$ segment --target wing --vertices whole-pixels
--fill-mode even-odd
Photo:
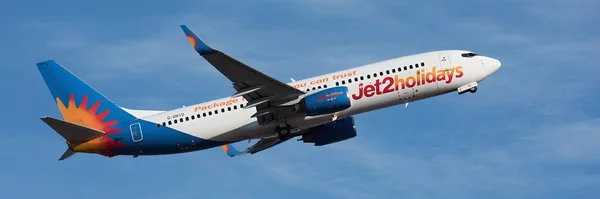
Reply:
[[[243,63],[209,46],[201,40],[190,30],[184,25],[180,25],[195,50],[233,83],[233,87],[237,92],[231,97],[236,97],[243,96],[249,103],[243,108],[249,108],[256,107],[257,112],[251,117],[257,117],[260,124],[264,124],[270,121],[276,120],[277,116],[276,113],[281,112],[278,106],[297,99],[305,93],[258,71]]]

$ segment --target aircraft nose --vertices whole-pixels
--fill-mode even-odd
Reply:
[[[484,66],[487,68],[489,68],[494,72],[500,68],[501,66],[501,62],[499,60],[489,57],[485,57],[484,60]]]
[[[492,58],[489,59],[491,59],[490,62],[491,67],[495,68],[494,69],[494,71],[498,70],[501,66],[502,65],[500,61],[496,59]]]

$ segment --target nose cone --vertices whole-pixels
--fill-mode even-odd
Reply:
[[[500,68],[501,66],[501,62],[499,60],[492,58],[490,58],[489,64],[490,62],[490,67],[492,67],[494,72]]]
[[[501,62],[499,60],[492,58],[488,57],[484,57],[483,60],[484,67],[489,69],[490,71],[490,73],[492,73],[498,70],[501,66]]]

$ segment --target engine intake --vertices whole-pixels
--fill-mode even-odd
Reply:
[[[351,106],[350,96],[347,87],[335,87],[323,90],[310,95],[304,98],[304,103],[306,110],[308,116],[313,116],[325,114],[333,113],[347,109]]]
[[[342,119],[315,127],[311,128],[308,133],[303,134],[301,140],[305,143],[314,143],[315,146],[320,146],[329,144],[349,139],[354,137],[357,135],[354,123],[353,117],[347,117]]]

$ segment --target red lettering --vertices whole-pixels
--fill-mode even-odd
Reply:
[[[420,80],[421,84],[422,85],[426,84],[425,71],[425,69],[422,69],[421,72],[421,82]]]
[[[364,93],[365,97],[371,97],[375,95],[375,87],[372,85],[366,85],[364,88]]]
[[[377,81],[376,79],[375,86],[376,91],[375,89],[375,91],[377,95],[381,95],[382,94],[380,89],[380,85],[381,83],[379,79]]]
[[[411,88],[415,86],[416,82],[416,81],[415,77],[411,76],[407,77],[405,81],[406,81],[406,86],[409,88]]]
[[[433,67],[431,72],[427,72],[426,75],[426,77],[425,78],[427,83],[431,83],[435,82],[436,78],[435,79],[436,67]]]
[[[456,69],[456,73],[457,73],[455,77],[458,78],[462,77],[464,74],[462,70],[462,66],[457,66]]]
[[[353,93],[352,97],[354,100],[358,100],[362,98],[363,94],[363,83],[361,83],[359,84],[358,95],[354,94]]]
[[[455,71],[455,68],[451,68],[453,69],[446,71],[446,72],[448,79],[447,81],[446,79],[446,83],[448,84],[451,83],[452,80],[454,76],[453,75]]]
[[[417,81],[416,85],[420,85],[421,79],[421,74],[420,70],[417,70],[416,75],[416,83]]]
[[[404,89],[405,87],[405,83],[404,79],[400,77],[397,75],[393,78],[395,78],[395,83],[393,83],[397,86],[395,86],[395,90],[399,90],[400,85],[401,85],[401,89]]]
[[[439,70],[436,79],[437,77],[437,81],[444,81],[446,76],[444,70]]]
[[[386,84],[386,82],[390,82],[388,83],[387,84],[383,90],[384,95],[386,93],[393,92],[392,86],[394,85],[394,79],[391,77],[387,77],[383,79],[383,84]]]

